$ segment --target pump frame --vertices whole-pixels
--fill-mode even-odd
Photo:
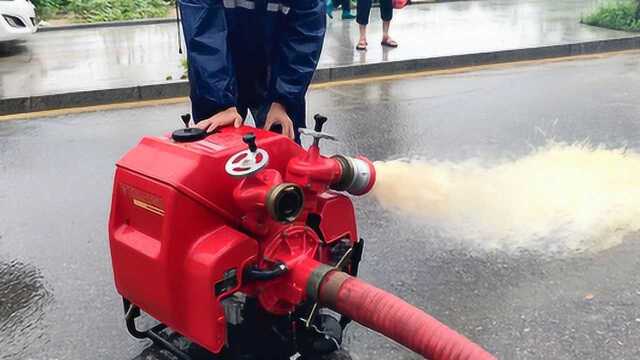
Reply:
[[[145,330],[138,329],[135,320],[142,315],[140,308],[123,297],[123,303],[126,327],[130,335],[138,339],[142,339],[151,340],[153,344],[159,348],[169,352],[174,356],[181,360],[199,360],[181,349],[161,334],[169,327],[161,322]],[[357,276],[360,262],[361,261],[365,242],[362,237],[351,247],[346,251],[349,252],[348,261],[344,261],[345,264],[336,264],[337,268],[348,263],[350,265],[348,273],[353,276]],[[302,313],[309,313],[306,319],[301,317],[297,319],[308,329],[312,329],[312,324],[318,311],[317,304],[310,305],[299,310]],[[261,274],[255,279],[262,280],[272,279],[281,275],[287,270],[277,267],[268,274]],[[342,332],[352,320],[341,314],[338,323]],[[258,272],[248,268],[244,275],[246,277],[255,277]],[[228,357],[233,356],[233,354],[224,354],[224,350],[222,355],[225,360],[236,360]],[[234,336],[243,336],[229,329],[228,333],[230,337]],[[288,339],[282,345],[288,346],[297,339]],[[347,360],[347,354],[342,353],[340,360]],[[217,358],[220,354],[209,353],[210,356]],[[315,331],[320,335],[324,335],[316,327]],[[288,360],[290,357],[286,357],[278,360]],[[339,345],[336,351],[341,349]],[[320,231],[315,228],[314,231]]]

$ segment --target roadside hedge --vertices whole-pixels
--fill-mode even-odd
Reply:
[[[170,6],[175,3],[175,0],[33,0],[41,17],[48,18],[58,15],[69,15],[83,21],[92,22],[138,19],[144,18],[161,17],[166,16]]]
[[[586,24],[596,26],[619,30],[627,31],[640,32],[640,0],[620,0],[617,1],[606,3],[598,8],[591,14],[585,17],[583,17],[582,22]]]

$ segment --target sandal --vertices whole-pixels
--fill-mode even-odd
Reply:
[[[356,46],[356,50],[362,51],[366,51],[368,43],[365,41],[359,41]]]
[[[396,48],[398,47],[398,43],[392,39],[390,38],[386,38],[381,41],[381,45],[384,46],[392,48]]]

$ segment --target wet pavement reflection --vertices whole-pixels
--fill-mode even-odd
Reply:
[[[45,314],[20,337],[40,339],[26,345],[11,343],[9,352],[29,355],[5,358],[112,359],[157,359],[157,350],[128,336],[124,327],[121,301],[113,286],[106,229],[114,162],[145,134],[160,134],[180,126],[179,115],[189,109],[187,104],[69,115],[56,118],[0,122],[0,262],[33,279],[26,288],[44,287],[37,300],[25,306],[24,314]],[[478,253],[468,251],[464,244],[417,220],[384,210],[370,198],[357,200],[360,235],[368,241],[361,269],[363,278],[412,302],[483,345],[502,359],[640,359],[640,334],[637,310],[640,306],[640,244],[637,233],[630,235],[621,245],[596,254],[567,258],[542,257],[525,252],[517,256],[498,252]],[[323,142],[324,153],[365,154],[374,160],[414,156],[455,161],[471,158],[494,160],[521,156],[550,139],[571,142],[588,138],[594,143],[640,151],[640,70],[638,52],[607,58],[495,69],[462,74],[414,78],[312,90],[308,97],[310,115],[319,111],[330,118],[324,129],[340,137],[340,143]],[[345,345],[357,359],[414,359],[406,350],[354,324],[347,332]],[[0,276],[0,281],[15,283],[13,275]],[[24,307],[12,301],[11,309]],[[0,282],[0,290],[12,286]]]
[[[48,289],[42,274],[35,266],[15,260],[6,261],[0,260],[0,347],[2,351],[0,358],[5,359],[14,359],[26,358],[31,346],[45,346],[48,342],[44,320],[45,312],[53,300],[52,292]]]
[[[396,50],[380,47],[381,23],[378,8],[372,11],[369,28],[369,48],[367,52],[355,51],[358,29],[356,21],[343,21],[337,16],[328,22],[327,33],[319,68],[327,68],[356,64],[374,63],[541,46],[634,36],[634,34],[583,25],[579,23],[580,16],[589,12],[600,0],[525,0],[521,1],[501,0],[448,2],[435,4],[413,5],[395,12],[391,32],[401,45]],[[6,46],[10,51],[0,49],[0,98],[5,98],[127,86],[165,82],[168,75],[177,81],[183,73],[178,52],[176,23],[165,24],[46,32],[40,32],[23,44]]]

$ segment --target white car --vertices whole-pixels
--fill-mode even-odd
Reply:
[[[6,41],[22,39],[34,33],[38,30],[38,20],[36,16],[34,5],[28,0],[0,0],[0,41]]]

